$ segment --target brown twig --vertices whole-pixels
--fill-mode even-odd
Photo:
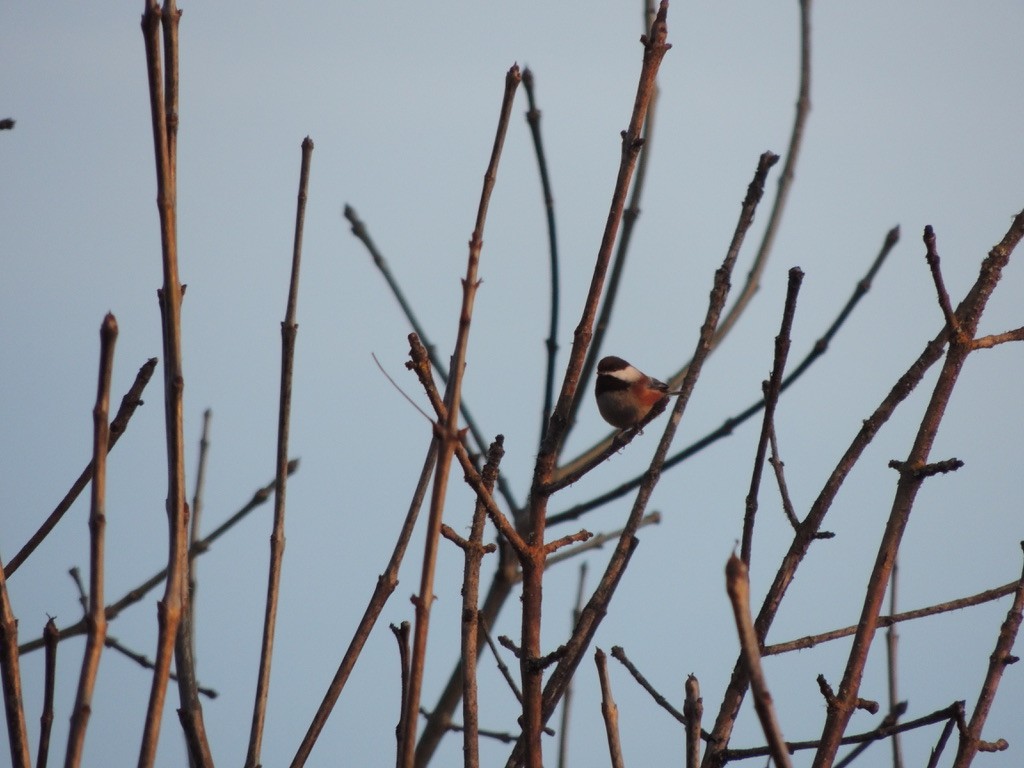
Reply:
[[[36,764],[37,768],[46,768],[48,760],[51,730],[54,717],[53,713],[58,637],[58,632],[52,617],[49,617],[43,632],[45,644],[44,700],[42,713],[40,719],[40,732]]]
[[[877,741],[897,733],[903,733],[937,723],[956,718],[957,707],[962,705],[961,701],[950,706],[914,720],[903,722],[888,728],[877,727],[867,732],[843,737],[840,743],[846,745]],[[722,763],[742,759],[770,756],[769,746],[739,749],[726,749],[717,754]],[[791,753],[805,750],[818,749],[821,743],[818,739],[811,741],[787,742],[786,747]]]
[[[726,584],[736,623],[743,657],[754,698],[754,706],[766,738],[774,765],[784,768],[791,767],[790,754],[786,746],[776,715],[773,701],[762,669],[758,638],[754,629],[750,606],[749,574],[746,564],[734,554],[729,558],[726,568]]]
[[[478,616],[478,622],[484,638],[495,660],[496,667],[506,682],[518,702],[522,704],[522,693],[517,684],[508,666],[504,661],[499,653],[489,628]]]
[[[899,228],[895,227],[887,233],[882,247],[865,275],[856,285],[852,294],[826,332],[816,341],[807,355],[783,380],[781,391],[785,390],[805,373],[828,349],[831,342],[860,301],[870,289],[873,280],[899,238]],[[764,406],[764,397],[728,419],[719,427],[667,459],[664,468],[668,469],[688,459],[713,443],[732,434],[735,428],[759,412]],[[625,495],[639,486],[643,476],[637,476],[589,501],[583,502],[548,518],[548,524],[553,525],[575,519],[587,512]],[[603,446],[603,441],[556,471],[556,478],[574,470]]]
[[[506,75],[503,99],[491,155],[485,175],[474,229],[470,240],[466,274],[462,281],[463,295],[456,340],[452,357],[451,376],[446,387],[445,402],[448,412],[446,421],[434,441],[440,443],[431,498],[419,592],[414,599],[415,617],[410,674],[409,694],[404,722],[406,729],[402,743],[403,751],[401,764],[405,768],[414,768],[415,744],[431,608],[438,541],[451,461],[459,439],[458,424],[463,376],[475,295],[479,285],[478,269],[488,208],[509,123],[514,96],[521,79],[519,65],[513,65]]]
[[[209,428],[212,412],[209,408],[204,410],[196,477],[189,523],[189,551],[199,541],[205,475],[209,444]],[[195,604],[198,592],[197,572],[194,561],[190,557],[187,579],[188,600],[184,608],[178,642],[187,647],[187,654],[193,665],[196,652]],[[139,654],[144,666],[152,666],[149,659]],[[196,694],[205,695],[204,690],[196,681]],[[183,717],[192,717],[183,708],[179,714]],[[176,673],[170,672],[169,680],[177,681]],[[133,655],[134,652],[122,649],[126,654]]]
[[[5,567],[5,575],[8,579],[37,547],[57,524],[88,484],[93,475],[93,465],[90,461],[64,497],[32,536],[12,558]],[[123,397],[118,411],[108,428],[110,437],[107,449],[108,454],[125,430],[136,409],[143,404],[141,395],[151,378],[157,363],[157,358],[151,358],[140,367],[133,385]]]
[[[404,621],[399,625],[391,624],[389,625],[398,645],[400,665],[400,685],[401,695],[400,699],[399,720],[395,730],[396,736],[396,766],[404,751],[402,743],[406,730],[403,719],[406,715],[406,703],[408,695],[409,665],[409,641],[411,625],[408,621]]]
[[[566,688],[562,703],[561,722],[559,732],[559,740],[558,763],[559,768],[568,768],[568,739],[573,693],[573,687],[571,683]],[[580,565],[577,593],[574,608],[572,612],[570,629],[574,628],[579,620],[583,599],[587,570],[587,564],[585,560]],[[548,559],[549,566],[554,557]]]
[[[840,687],[836,707],[828,710],[822,734],[822,746],[815,757],[813,768],[827,768],[832,765],[838,744],[852,714],[860,682],[877,625],[877,620],[893,564],[917,494],[925,478],[912,471],[901,471],[888,522],[881,540],[865,597],[861,618]],[[1008,233],[983,262],[980,275],[956,311],[960,331],[950,340],[945,360],[905,465],[909,469],[925,466],[941,420],[967,357],[982,314],[1014,247],[1024,235],[1024,211],[1015,218]]]
[[[541,440],[546,432],[553,405],[558,344],[557,340],[558,330],[560,289],[558,247],[553,196],[540,128],[541,111],[536,106],[532,71],[528,67],[523,70],[522,79],[529,106],[526,116],[534,147],[542,189],[546,216],[549,250],[551,296],[548,337],[545,342],[547,358],[542,415]]]
[[[940,265],[940,258],[936,249],[936,240],[934,231],[931,225],[926,225],[924,232],[924,240],[926,248],[926,260],[930,270],[936,290],[939,305],[948,326],[951,337],[963,340],[963,333],[958,320],[953,310],[948,292],[945,286]]]
[[[617,541],[623,533],[623,529],[618,529],[614,531],[594,535],[581,544],[547,558],[546,563],[547,568],[591,550],[601,548],[610,541]],[[638,529],[651,525],[661,524],[661,513],[656,511],[647,514],[642,517],[638,525]]]
[[[630,673],[641,687],[649,693],[656,703],[664,709],[675,719],[680,723],[686,725],[687,721],[685,713],[678,710],[662,695],[654,687],[631,661],[621,646],[613,646],[611,653],[612,657],[619,661]]]
[[[5,714],[12,765],[16,768],[30,768],[31,763],[21,684],[17,635],[18,622],[13,613],[6,585],[6,578],[0,569],[0,679],[2,683]]]
[[[995,600],[1013,593],[1017,587],[1018,582],[1014,581],[1002,586],[967,597],[957,599],[924,608],[901,613],[878,617],[878,628],[890,627],[897,623],[978,605]],[[852,625],[843,628],[786,642],[765,646],[762,651],[762,657],[813,647],[820,644],[852,635],[856,632],[857,626]]]
[[[146,52],[156,167],[158,208],[162,250],[163,284],[158,293],[161,313],[164,357],[165,409],[168,481],[167,506],[169,537],[168,573],[164,597],[158,604],[158,637],[156,661],[139,759],[140,768],[152,767],[155,757],[172,654],[175,658],[182,720],[191,761],[199,766],[212,766],[212,761],[203,723],[191,650],[186,638],[178,633],[182,617],[188,613],[188,512],[185,488],[183,421],[183,388],[181,321],[181,302],[183,291],[179,278],[176,225],[176,140],[178,121],[178,30],[180,15],[174,0],[165,0],[162,10],[155,0],[146,0],[142,26]],[[163,60],[161,64],[161,26],[163,34]]]
[[[955,714],[947,719],[936,745],[932,750],[926,768],[937,768],[939,760],[951,734],[955,726],[964,719],[964,701],[956,701],[957,710]]]
[[[249,742],[245,764],[246,768],[256,768],[260,763],[260,755],[269,689],[271,667],[285,538],[287,463],[295,346],[298,327],[296,317],[304,221],[307,198],[311,158],[314,145],[307,135],[301,145],[301,161],[292,257],[292,265],[285,317],[281,325],[282,346],[277,449],[276,462],[277,476],[272,533],[270,539],[270,555],[266,601],[261,648]]]
[[[789,280],[780,331],[775,340],[775,351],[772,371],[764,391],[765,405],[761,433],[758,443],[749,490],[746,498],[741,550],[741,558],[749,569],[754,525],[758,503],[757,499],[770,436],[774,434],[774,415],[780,394],[782,381],[790,346],[792,325],[795,313],[797,298],[804,273],[797,266],[789,270]]]
[[[791,524],[794,530],[798,530],[800,525],[788,488],[785,478],[784,465],[779,453],[777,436],[772,423],[769,436],[770,450],[769,463],[772,467],[775,475],[784,513]],[[835,536],[834,532],[824,531],[815,532],[815,538],[827,539]]]
[[[624,768],[625,763],[623,757],[618,724],[618,709],[613,698],[608,677],[606,656],[602,649],[597,648],[595,652],[595,662],[597,667],[602,695],[601,706],[602,715],[605,723],[606,734],[609,748],[610,762],[613,768]]]
[[[108,417],[114,350],[119,328],[113,314],[108,312],[100,328],[101,348],[97,395],[93,413],[94,432],[93,449],[93,461],[94,473],[91,486],[89,529],[90,533],[90,567],[89,608],[87,616],[88,632],[76,697],[72,712],[65,763],[65,768],[74,768],[82,763],[86,730],[91,710],[91,702],[107,627],[103,601],[104,585],[106,458],[109,442],[109,430]]]
[[[1024,611],[1024,575],[1023,573],[1015,591],[1013,602],[1001,627],[995,648],[989,659],[989,666],[977,702],[966,730],[961,732],[957,753],[952,768],[965,768],[970,765],[979,749],[981,733],[995,697],[1003,673],[1007,665],[1017,662],[1019,658],[1010,655],[1022,621],[1022,611]],[[1024,542],[1020,542],[1023,549]]]
[[[134,651],[121,643],[115,638],[108,635],[104,641],[105,647],[109,648],[121,654],[146,669],[152,670],[154,666],[153,661],[143,654]],[[197,688],[198,693],[211,699],[217,698],[218,692],[214,689],[199,685]],[[177,681],[177,675],[172,671],[170,675],[170,680]]]
[[[463,755],[465,768],[478,768],[480,763],[479,748],[479,704],[477,694],[477,660],[479,617],[479,581],[481,564],[485,553],[492,552],[496,549],[494,544],[483,545],[483,535],[486,522],[485,504],[478,499],[475,506],[469,540],[462,540],[453,533],[450,537],[460,545],[465,555],[461,633],[464,711],[464,734]],[[486,462],[481,474],[484,485],[488,492],[492,491],[499,471],[499,465],[504,453],[503,436],[498,435],[490,446]]]
[[[972,343],[972,349],[984,349],[991,348],[1003,343],[1015,341],[1024,341],[1024,326],[1001,334],[995,334],[977,338]]]
[[[687,678],[685,685],[685,696],[683,713],[686,725],[685,731],[686,737],[686,768],[698,768],[700,760],[701,738],[701,721],[703,713],[703,706],[698,679],[691,673]]]
[[[876,728],[878,732],[883,732],[893,727],[907,710],[907,702],[902,702],[890,709]],[[836,762],[836,768],[847,768],[862,754],[868,749],[873,742],[867,741],[861,743],[840,760]],[[890,740],[894,747],[894,768],[896,768],[895,760],[898,753],[897,745],[900,740],[900,733],[893,733]],[[902,761],[901,756],[898,760]]]
[[[897,722],[899,717],[907,710],[906,702],[899,702],[898,685],[898,649],[899,637],[895,622],[888,627],[886,638],[887,675],[889,707],[889,716],[893,716],[893,723]],[[893,566],[890,588],[890,615],[895,615],[897,611],[898,583],[899,566],[897,560]],[[892,744],[893,768],[903,768],[903,761],[900,735],[893,735]]]

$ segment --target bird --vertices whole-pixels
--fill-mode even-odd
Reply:
[[[626,430],[638,426],[656,405],[670,396],[679,395],[680,391],[670,391],[667,384],[647,375],[623,359],[616,356],[606,356],[598,362],[595,389],[596,400],[600,414],[611,425],[621,430]]]

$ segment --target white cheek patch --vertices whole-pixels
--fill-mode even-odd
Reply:
[[[630,384],[646,379],[645,375],[633,366],[628,366],[625,368],[604,374],[611,377]]]

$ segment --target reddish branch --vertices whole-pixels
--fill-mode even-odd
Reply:
[[[749,491],[746,498],[741,550],[741,558],[748,568],[750,564],[752,541],[755,517],[758,505],[757,498],[770,438],[774,433],[774,413],[781,391],[783,375],[789,351],[791,333],[797,298],[804,273],[797,267],[793,267],[789,272],[788,288],[780,331],[775,340],[775,350],[773,368],[764,392],[765,404],[761,432],[757,448]]]
[[[96,402],[93,411],[94,430],[93,453],[94,475],[92,481],[89,525],[90,535],[90,577],[87,620],[88,631],[76,698],[72,712],[65,763],[66,768],[73,768],[81,764],[87,725],[91,711],[91,702],[107,628],[104,607],[104,582],[106,459],[109,443],[109,428],[108,421],[110,384],[112,373],[114,348],[118,332],[117,322],[113,315],[108,313],[101,327],[101,358]]]
[[[248,749],[245,764],[247,768],[255,768],[259,765],[264,723],[269,690],[270,675],[285,538],[285,520],[289,433],[295,345],[298,326],[296,320],[297,302],[304,223],[313,142],[307,135],[301,145],[301,163],[293,246],[291,275],[284,321],[281,325],[282,347],[277,449],[276,461],[277,479],[273,525],[270,540],[270,561],[260,660]]]
[[[521,78],[518,66],[514,64],[506,76],[504,96],[489,164],[485,175],[474,229],[470,241],[466,274],[462,281],[463,295],[457,338],[452,358],[451,375],[445,393],[447,419],[434,439],[439,445],[427,531],[419,593],[414,600],[416,620],[414,629],[408,698],[404,718],[405,733],[402,742],[403,753],[400,757],[400,766],[413,768],[415,755],[414,751],[431,608],[438,541],[451,461],[459,439],[458,420],[461,398],[462,378],[465,364],[473,306],[478,285],[478,269],[485,224],[492,190],[496,181],[498,166],[510,117],[514,96]]]
[[[1011,654],[1022,620],[1022,611],[1024,611],[1024,574],[1022,574],[1014,594],[1014,600],[1001,627],[995,648],[989,659],[989,667],[970,721],[966,729],[961,731],[957,754],[952,768],[965,768],[970,765],[975,755],[983,745],[981,741],[981,733],[994,700],[1003,672],[1008,665],[1015,663],[1020,660]],[[996,744],[996,748],[1006,749],[1006,742],[1000,739]],[[1024,542],[1020,542],[1023,549]]]

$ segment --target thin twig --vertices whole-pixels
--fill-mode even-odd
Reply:
[[[962,338],[962,331],[957,318],[953,310],[948,292],[945,286],[940,265],[940,258],[936,249],[936,239],[934,231],[931,225],[926,225],[924,233],[924,240],[926,247],[926,260],[930,270],[936,290],[938,302],[950,332],[951,338]]]
[[[31,763],[21,684],[17,635],[18,622],[13,613],[6,584],[6,578],[0,569],[0,682],[2,682],[5,714],[12,765],[16,768],[30,768]]]
[[[686,768],[698,768],[700,760],[701,738],[701,721],[703,713],[703,706],[698,679],[691,673],[687,678],[685,685],[684,715],[686,726],[685,730],[686,738]]]
[[[494,657],[497,668],[509,687],[518,702],[522,704],[522,693],[517,684],[508,666],[502,658],[492,636],[488,625],[481,620],[479,624],[481,630],[484,638]]]
[[[192,514],[189,520],[189,551],[200,538],[203,493],[205,482],[205,474],[209,443],[209,426],[211,418],[211,411],[208,407],[204,412],[197,464],[197,470],[191,510]],[[198,592],[197,573],[194,562],[190,557],[187,579],[188,600],[185,604],[177,642],[188,649],[184,651],[191,660],[193,666],[196,653],[196,628],[195,619],[196,615],[195,604]],[[192,717],[191,710],[183,709],[179,711],[180,718]],[[204,690],[196,680],[195,689],[197,694],[204,695]],[[169,677],[173,682],[178,679],[175,673],[171,672]],[[190,757],[190,766],[195,766],[195,760]],[[148,658],[140,655],[149,664]],[[124,653],[133,653],[125,649]]]
[[[894,726],[902,715],[906,713],[908,703],[903,702],[892,708],[883,718],[876,730],[882,732]],[[835,768],[849,768],[857,758],[867,750],[873,742],[866,741],[859,744],[845,756],[836,762]],[[894,745],[900,741],[900,733],[893,733],[890,741]]]
[[[153,661],[143,654],[134,651],[121,643],[115,638],[108,635],[104,641],[105,647],[115,651],[135,662],[145,669],[151,670],[155,667]],[[211,699],[217,698],[218,692],[214,689],[199,685],[197,688],[198,693]],[[170,675],[170,680],[177,681],[177,675],[172,671]]]
[[[160,224],[163,276],[163,286],[158,292],[161,314],[164,357],[165,410],[168,479],[167,506],[169,546],[168,572],[164,597],[158,604],[158,635],[156,661],[139,759],[139,768],[149,768],[154,763],[172,654],[175,658],[181,707],[179,715],[183,725],[191,764],[205,767],[213,766],[199,705],[193,658],[187,637],[179,636],[179,625],[188,612],[188,511],[185,487],[183,420],[183,398],[184,380],[182,363],[181,302],[183,290],[179,277],[176,223],[176,140],[178,121],[178,27],[181,15],[174,0],[165,0],[162,10],[154,0],[146,0],[142,26],[146,52],[157,181],[157,202]],[[163,59],[161,64],[161,26]]]
[[[989,666],[967,729],[961,733],[956,757],[952,768],[965,768],[970,765],[978,750],[982,732],[1005,668],[1019,659],[1011,654],[1022,620],[1022,611],[1024,611],[1024,574],[1023,572],[1016,589],[1013,602],[1001,627],[995,648],[989,659]],[[1024,549],[1024,541],[1020,545]]]
[[[995,334],[977,338],[972,343],[973,349],[984,349],[991,348],[1003,343],[1015,341],[1024,341],[1024,327],[1016,329],[999,334]]]
[[[402,741],[403,758],[400,764],[406,768],[414,768],[415,744],[429,628],[438,541],[452,457],[459,439],[458,424],[462,386],[474,301],[479,282],[478,269],[488,208],[509,123],[514,96],[521,79],[519,65],[513,65],[506,75],[503,99],[490,159],[485,175],[474,228],[470,241],[466,272],[462,282],[463,294],[456,341],[452,356],[452,374],[447,384],[444,401],[448,410],[447,419],[434,441],[440,443],[432,491],[419,591],[414,599],[415,615],[408,698],[404,723],[406,730]]]
[[[895,622],[888,627],[886,636],[887,672],[889,707],[889,715],[894,717],[893,723],[898,722],[898,718],[906,709],[906,702],[902,704],[902,712],[899,711],[900,704],[898,690],[898,647],[899,637]],[[897,609],[899,564],[897,559],[893,566],[890,588],[890,615],[896,615]],[[893,768],[903,768],[903,761],[900,736],[896,734],[892,740]]]
[[[686,725],[687,721],[685,713],[678,710],[660,693],[652,685],[627,656],[622,646],[613,646],[611,655],[627,669],[640,686],[650,694],[654,701],[680,723]]]
[[[620,528],[614,531],[594,535],[585,542],[549,557],[546,561],[547,568],[569,559],[576,557],[588,551],[601,548],[610,541],[617,541],[621,536],[624,530]],[[661,513],[656,511],[644,515],[638,525],[638,529],[651,525],[661,524]]]
[[[403,722],[406,715],[406,703],[408,695],[409,665],[409,641],[411,625],[408,621],[404,621],[399,625],[391,624],[389,625],[398,645],[399,653],[400,688],[401,692],[399,715],[399,721],[395,729],[396,737],[396,767],[404,751],[402,743],[406,729]]]
[[[559,733],[559,740],[558,763],[559,768],[568,768],[568,737],[573,695],[573,687],[571,681],[567,687],[562,701],[561,718]],[[587,561],[580,563],[577,594],[571,618],[571,629],[575,627],[579,619],[582,606],[587,570]],[[554,558],[548,558],[549,565]]]
[[[91,488],[89,527],[90,535],[90,577],[87,622],[89,628],[75,702],[72,712],[64,768],[75,768],[81,764],[93,693],[107,628],[104,606],[104,566],[106,515],[106,459],[109,442],[108,416],[114,352],[118,331],[117,323],[113,314],[108,312],[100,328],[101,347],[97,393],[93,414],[94,437],[93,444],[93,461],[94,473]]]
[[[937,768],[939,760],[951,734],[956,724],[964,719],[964,701],[960,701],[956,703],[958,710],[954,716],[949,717],[945,724],[940,736],[930,754],[929,761],[925,768]]]
[[[958,705],[963,706],[961,701],[950,706],[914,720],[902,722],[889,728],[878,727],[867,732],[843,737],[840,743],[846,745],[877,741],[897,733],[903,733],[937,723],[955,719]],[[766,746],[761,747],[723,750],[716,757],[724,763],[742,759],[770,756],[770,749]],[[818,740],[785,743],[789,752],[818,749],[822,743]]]
[[[624,768],[625,764],[623,757],[618,724],[618,708],[613,699],[608,677],[606,656],[602,649],[597,648],[595,652],[595,662],[597,667],[602,695],[601,706],[609,749],[611,768]]]
[[[88,484],[93,475],[93,465],[90,461],[64,497],[32,536],[12,558],[5,567],[5,575],[8,579],[45,538],[56,525]],[[140,368],[133,384],[123,397],[118,411],[108,427],[110,437],[107,449],[108,454],[125,430],[132,416],[138,407],[143,404],[141,395],[151,378],[157,363],[157,358],[150,358]]]
[[[301,160],[290,281],[285,316],[281,326],[282,345],[276,466],[277,476],[272,533],[270,537],[270,555],[266,601],[261,648],[249,742],[245,764],[246,768],[256,768],[259,764],[269,688],[271,667],[285,538],[287,463],[295,347],[298,327],[296,317],[303,234],[313,142],[307,135],[301,143]]]
[[[726,568],[726,584],[736,623],[743,656],[754,698],[754,706],[766,737],[773,763],[780,768],[790,768],[791,760],[776,715],[773,701],[762,669],[757,637],[754,629],[750,606],[749,572],[745,563],[734,554],[729,558]]]
[[[773,368],[764,393],[765,405],[761,431],[756,452],[749,491],[746,498],[741,550],[741,558],[749,569],[750,564],[754,523],[758,505],[757,498],[770,436],[774,433],[774,415],[780,394],[782,381],[790,346],[791,333],[797,298],[804,273],[797,266],[790,270],[786,297],[780,331],[776,337]]]
[[[42,713],[40,719],[40,732],[36,764],[37,768],[46,768],[48,760],[51,730],[54,717],[53,711],[54,699],[58,637],[58,632],[52,617],[49,617],[43,632],[45,647],[44,700]]]
[[[532,71],[527,67],[523,72],[522,79],[529,106],[526,116],[533,142],[543,194],[547,225],[551,282],[551,295],[548,337],[545,343],[547,358],[542,416],[541,439],[544,438],[553,405],[558,344],[559,299],[560,293],[558,247],[553,196],[540,128],[541,111],[536,106]]]
[[[888,627],[897,623],[978,605],[995,600],[1015,592],[1018,582],[1014,582],[970,596],[949,601],[920,609],[878,617],[878,628]],[[762,651],[762,657],[813,647],[819,644],[849,636],[856,632],[857,625],[852,625],[847,627],[776,644],[765,646]]]
[[[483,545],[483,535],[486,523],[486,512],[484,503],[477,499],[474,511],[469,540],[454,539],[464,551],[465,561],[462,593],[463,597],[461,630],[461,645],[463,661],[464,727],[463,759],[465,768],[478,768],[480,763],[479,748],[479,705],[477,693],[477,659],[479,619],[479,580],[481,564],[485,553],[492,552],[496,549],[494,544]],[[490,446],[486,462],[481,474],[486,489],[492,492],[499,470],[500,461],[504,454],[503,436],[498,435]]]

